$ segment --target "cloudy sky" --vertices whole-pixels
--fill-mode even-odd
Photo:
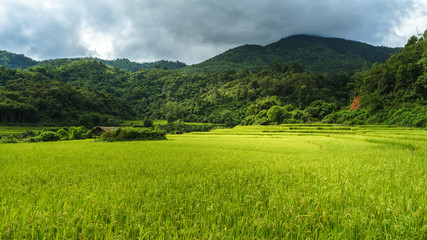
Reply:
[[[190,64],[199,63],[228,49],[244,44],[254,44],[265,45],[294,34],[308,34],[332,37],[338,37],[365,42],[370,44],[395,47],[404,45],[409,37],[427,29],[427,0],[0,0],[0,49],[23,54],[39,60],[52,58],[94,56],[107,59],[126,58],[135,61],[146,62],[164,59],[174,61],[178,60]]]

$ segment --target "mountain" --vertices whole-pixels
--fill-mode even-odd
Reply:
[[[244,69],[255,70],[266,67],[274,61],[288,64],[294,62],[300,64],[306,69],[320,73],[325,72],[353,72],[359,70],[364,66],[369,66],[376,62],[384,62],[392,55],[400,50],[399,48],[377,47],[365,43],[337,38],[329,38],[306,35],[297,35],[285,38],[277,42],[265,46],[253,45],[243,45],[227,51],[202,63],[193,65],[184,70],[194,72],[209,72],[229,70],[240,70]]]
[[[4,51],[0,50],[0,65],[2,65],[9,68],[20,68],[25,69],[32,66],[33,66],[39,63],[38,62],[22,54],[18,54],[7,52],[9,51]]]
[[[170,70],[174,70],[182,68],[187,66],[186,64],[181,62],[177,61],[176,62],[163,60],[159,61],[153,62],[140,63],[131,61],[125,58],[113,60],[107,60],[96,58],[87,57],[85,58],[73,58],[55,59],[42,61],[37,65],[49,65],[58,67],[64,65],[74,62],[82,60],[95,60],[103,63],[110,66],[128,70],[134,72],[138,71],[142,69],[165,68]]]
[[[271,56],[279,56],[279,52],[304,51],[296,47],[303,45],[300,39],[304,39],[305,49],[312,49],[313,53],[308,50],[299,56],[311,56],[322,57],[332,62],[316,62],[320,64],[342,64],[341,56],[350,63],[355,63],[354,59],[364,59],[363,64],[367,64],[380,56],[375,47],[354,42],[336,39],[317,39],[312,37],[298,36],[265,46],[244,45],[221,56],[240,58],[244,63],[259,62],[266,62],[264,68],[258,71],[224,71],[218,68],[216,72],[200,74],[182,71],[172,71],[161,68],[143,69],[136,72],[126,71],[116,67],[109,66],[96,59],[59,59],[25,69],[12,69],[0,65],[0,121],[4,124],[35,123],[61,126],[68,125],[84,125],[90,127],[97,125],[110,125],[124,119],[141,119],[148,117],[155,119],[166,119],[170,122],[180,119],[189,122],[204,122],[233,126],[237,124],[262,124],[279,123],[278,118],[285,123],[327,122],[332,123],[357,124],[390,124],[404,126],[427,128],[427,30],[423,36],[412,37],[404,48],[384,62],[371,65],[353,74],[348,72],[326,73],[305,70],[300,64],[305,64],[301,59],[297,64],[279,64],[280,59],[268,63]],[[349,109],[353,98],[358,99],[359,108]],[[276,111],[280,113],[279,118],[274,117]],[[316,44],[310,43],[311,38]]]
[[[370,124],[389,124],[404,126],[420,127],[427,128],[427,29],[423,35],[415,36],[410,38],[402,51],[398,54],[394,55],[383,64],[377,64],[365,72],[360,72],[353,77],[355,80],[355,92],[361,95],[361,114],[367,113],[361,119]]]
[[[26,69],[33,66],[40,65],[48,65],[57,67],[81,60],[95,60],[103,63],[110,66],[128,70],[134,72],[143,69],[162,68],[166,68],[170,70],[174,70],[188,66],[186,64],[181,62],[177,61],[176,62],[163,60],[154,62],[149,62],[143,63],[133,62],[127,59],[106,60],[102,59],[89,57],[81,58],[63,58],[40,61],[34,60],[22,54],[17,54],[6,51],[0,51],[0,65],[10,68],[17,69],[17,68]]]

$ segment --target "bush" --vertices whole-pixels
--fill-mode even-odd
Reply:
[[[217,128],[222,125],[216,124],[196,123],[186,123],[180,120],[170,124],[155,126],[162,130],[167,131],[165,132],[175,134],[179,133],[200,132],[205,132],[210,131]]]
[[[250,116],[246,116],[242,121],[242,125],[253,125],[256,119],[256,116],[254,115],[248,115]]]
[[[292,116],[292,119],[296,120],[294,121],[297,122],[303,122],[304,114],[302,111],[298,110],[294,112]]]
[[[261,110],[256,116],[256,118],[254,122],[254,125],[268,125],[270,121],[267,114],[268,112],[268,110]]]
[[[152,129],[141,129],[129,127],[124,127],[126,128],[118,128],[114,130],[105,132],[101,136],[101,140],[108,141],[125,141],[146,140],[167,140],[166,136],[166,132],[162,130],[156,129],[150,130]]]
[[[348,111],[350,110],[344,110],[336,112],[335,112],[328,115],[323,118],[322,122],[329,123],[334,123],[352,125],[361,125],[365,123],[366,121],[367,116],[367,112],[364,110]]]
[[[309,121],[310,119],[315,120],[320,120],[324,118],[324,117],[333,112],[334,112],[335,108],[334,104],[332,103],[327,103],[321,100],[318,100],[314,101],[306,108],[304,112],[309,116]]]
[[[414,127],[426,128],[427,126],[427,108],[419,106],[419,107],[412,108],[408,108],[392,109],[387,112],[387,116],[385,121],[383,123],[388,125],[392,124],[401,126]]]
[[[62,128],[63,129],[58,130],[56,133],[57,136],[62,140],[68,140],[70,139],[70,135],[66,130]]]
[[[87,136],[86,129],[83,127],[70,127],[69,133],[70,131],[70,135],[69,139],[72,140],[76,140],[85,139]]]
[[[28,138],[37,136],[37,133],[34,131],[31,130],[27,130],[21,133],[21,138]]]
[[[60,140],[60,137],[55,134],[54,132],[50,131],[46,131],[42,132],[39,136],[36,137],[37,142],[38,141],[46,142],[51,141],[56,141]]]
[[[153,122],[150,118],[146,117],[146,119],[145,117],[143,121],[144,127],[148,127],[146,128],[151,127],[153,126]]]
[[[0,139],[0,143],[18,143],[18,140],[14,137],[5,137]]]
[[[288,104],[282,107],[286,110],[286,111],[291,112],[295,110],[296,109],[294,105],[290,104]]]
[[[274,106],[268,110],[267,114],[270,121],[278,123],[277,124],[277,125],[281,124],[286,118],[286,120],[290,118],[291,118],[292,115],[284,108],[279,106]]]

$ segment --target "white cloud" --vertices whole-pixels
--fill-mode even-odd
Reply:
[[[406,10],[403,15],[399,18],[395,20],[390,33],[383,38],[382,43],[384,46],[401,47],[405,45],[410,36],[421,34],[423,34],[426,29],[427,31],[427,0],[414,0],[409,3],[411,7]]]
[[[208,1],[204,0],[176,0],[170,1],[150,0],[1,0],[0,9],[0,48],[38,58],[74,57],[90,55],[106,58],[125,57],[135,61],[178,60],[193,64],[214,56],[230,48],[249,43],[264,45],[293,34],[311,34],[338,37],[366,42],[371,44],[391,46],[403,46],[408,38],[416,33],[416,27],[422,33],[427,26],[427,0],[324,0],[320,1],[304,0],[241,0],[237,1],[223,0]]]
[[[80,28],[79,36],[80,44],[88,50],[88,55],[97,56],[101,58],[109,58],[113,57],[114,53],[114,37],[106,33],[101,32],[96,30],[92,27],[87,24],[88,23],[83,22]]]

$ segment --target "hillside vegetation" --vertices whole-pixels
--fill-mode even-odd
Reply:
[[[377,63],[372,66],[366,65],[354,74],[345,71],[333,73],[318,73],[306,69],[300,64],[294,62],[289,64],[276,60],[269,63],[267,67],[259,70],[233,70],[204,73],[194,73],[182,70],[170,70],[162,68],[146,69],[133,72],[110,66],[94,59],[54,60],[49,64],[38,65],[24,69],[12,69],[0,66],[0,120],[5,124],[34,123],[45,123],[57,125],[84,125],[88,127],[101,124],[117,124],[120,120],[150,119],[165,119],[169,122],[178,121],[212,123],[233,126],[240,124],[249,125],[319,122],[354,124],[392,124],[404,126],[427,127],[426,104],[427,61],[425,32],[424,36],[412,37],[403,50],[397,53],[384,63]],[[347,50],[348,56],[372,58],[373,52],[361,50],[354,47]],[[355,95],[360,97],[360,107],[355,111],[348,110]],[[344,53],[345,47],[335,43],[328,46]],[[259,52],[260,46],[244,46]],[[306,36],[297,36],[291,41],[295,41]],[[310,46],[308,40],[300,40]],[[340,58],[335,58],[340,65]],[[242,51],[242,59],[246,51]],[[247,61],[253,60],[245,57]]]
[[[69,58],[55,59],[39,61],[34,60],[21,54],[15,54],[10,52],[4,51],[0,51],[0,65],[6,67],[15,69],[19,68],[24,69],[35,66],[41,66],[45,65],[59,67],[63,65],[69,64],[73,62],[84,60],[95,60],[110,66],[134,72],[142,69],[163,68],[172,70],[182,68],[187,66],[186,64],[181,62],[177,61],[176,62],[163,60],[154,62],[140,63],[131,61],[125,58],[113,60],[107,60],[96,58],[89,57],[81,58]]]
[[[361,108],[353,113],[353,117],[357,115],[358,123],[392,124],[406,126],[427,127],[427,30],[423,36],[417,37],[414,36],[409,39],[402,52],[394,55],[385,63],[373,65],[369,70],[359,72],[353,77],[355,81],[355,92],[361,95]],[[330,118],[340,117],[339,113],[335,116]]]
[[[2,65],[9,68],[20,68],[24,69],[35,65],[39,63],[38,62],[22,54],[16,54],[1,50],[0,51],[0,65]]]
[[[360,69],[365,66],[369,66],[376,62],[384,62],[393,54],[400,50],[396,48],[376,47],[364,43],[336,38],[328,38],[305,35],[295,35],[281,40],[263,47],[258,45],[245,45],[232,49],[199,64],[193,65],[185,69],[186,71],[199,72],[214,72],[234,69],[239,70],[249,69],[250,70],[258,70],[266,67],[273,61],[277,61],[289,64],[294,62],[302,65],[305,69],[321,73],[353,72]]]

